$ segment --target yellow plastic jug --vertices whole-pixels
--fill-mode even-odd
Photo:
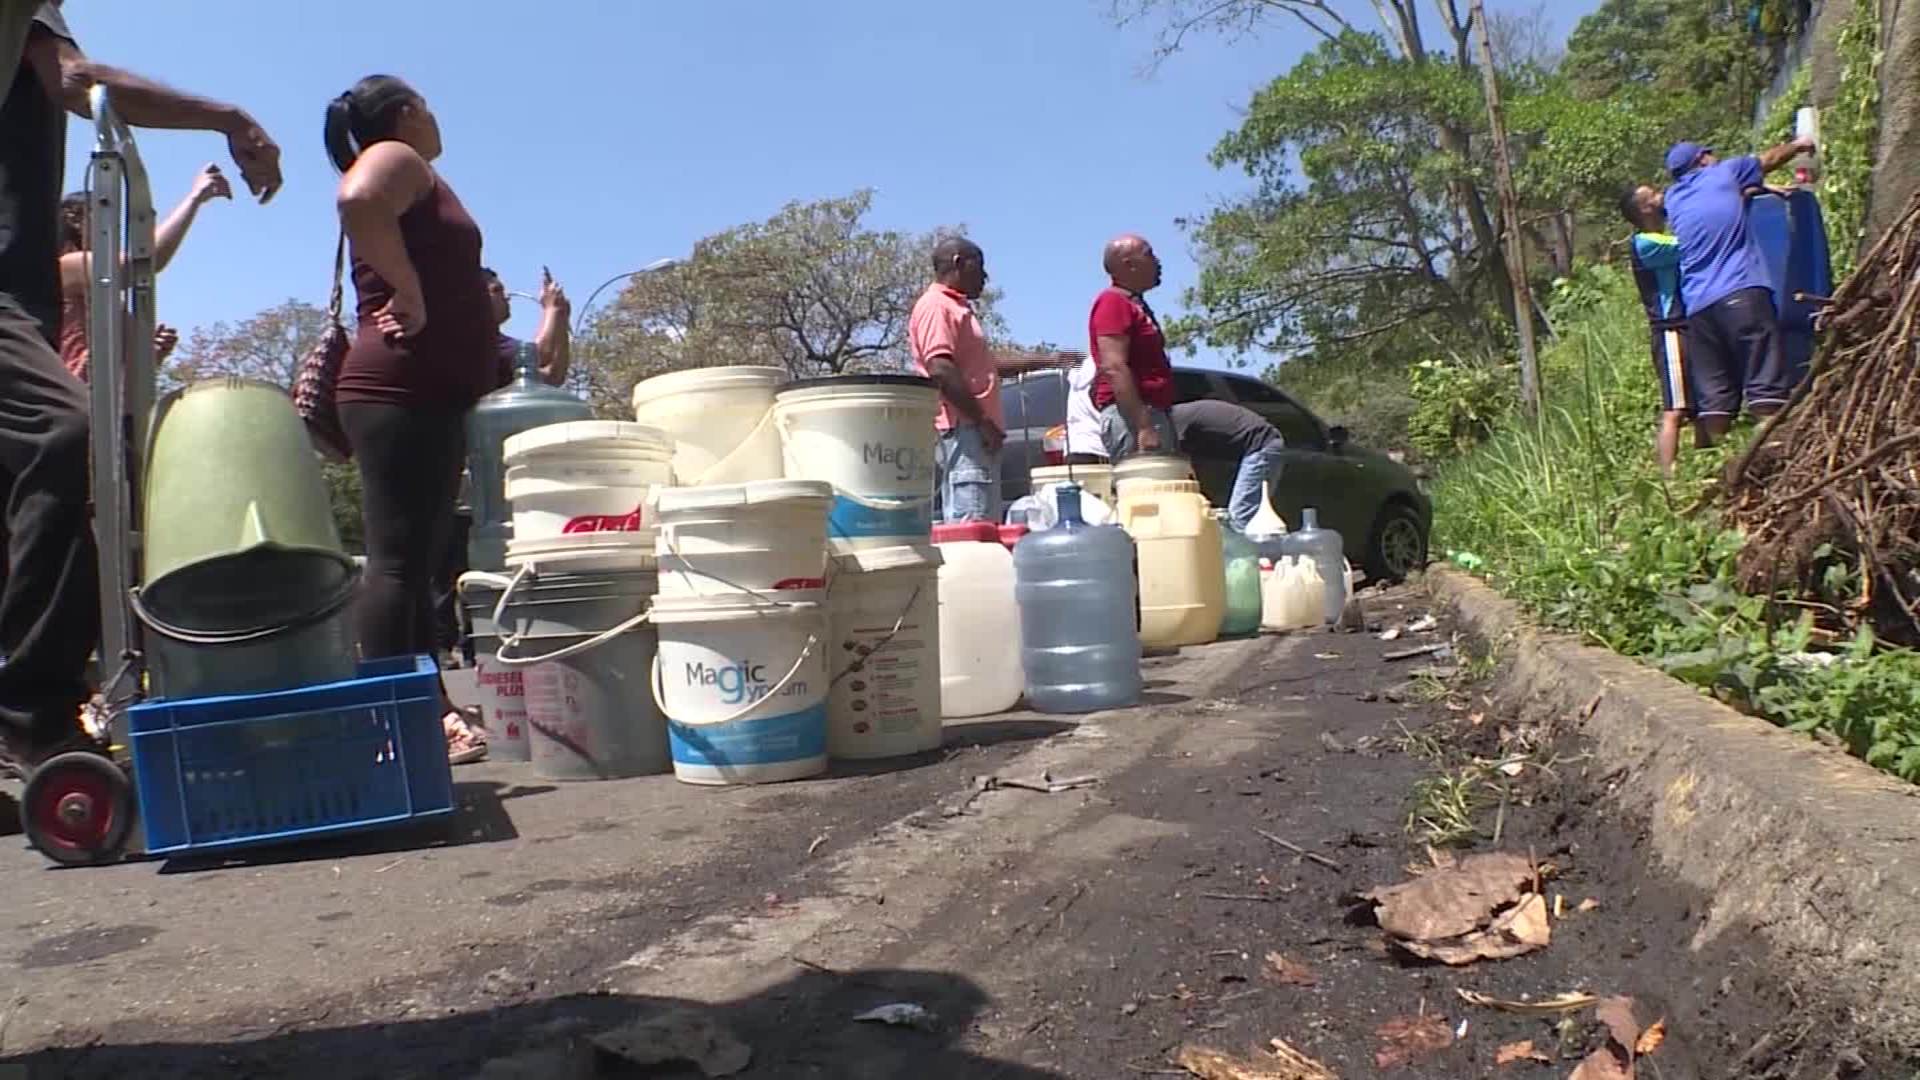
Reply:
[[[1118,522],[1137,543],[1142,646],[1171,647],[1203,644],[1216,639],[1226,605],[1224,564],[1220,534],[1197,481],[1136,480],[1127,484],[1119,499]]]

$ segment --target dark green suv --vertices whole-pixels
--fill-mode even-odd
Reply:
[[[1266,418],[1284,436],[1283,470],[1271,493],[1274,508],[1292,528],[1299,528],[1303,507],[1316,507],[1322,525],[1341,533],[1349,560],[1374,580],[1398,581],[1425,565],[1433,509],[1412,471],[1386,455],[1351,443],[1343,427],[1329,426],[1279,388],[1252,377],[1200,368],[1176,367],[1175,386],[1177,401],[1213,399],[1237,403]],[[1002,464],[1002,492],[1008,503],[1030,491],[1029,471],[1046,463],[1044,440],[1048,430],[1066,422],[1067,383],[1064,371],[1043,370],[1003,380],[1001,394],[1007,422],[1007,441]],[[1209,502],[1224,507],[1231,492],[1238,460],[1199,458],[1192,463]]]

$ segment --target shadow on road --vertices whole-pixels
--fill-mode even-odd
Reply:
[[[164,875],[237,867],[259,867],[507,841],[519,837],[504,804],[511,799],[553,792],[554,786],[511,784],[490,781],[455,783],[454,790],[455,812],[451,818],[428,819],[418,824],[278,846],[164,858],[159,872]]]
[[[964,1078],[976,1080],[1064,1080],[1063,1074],[990,1059],[959,1047],[988,999],[977,983],[953,973],[887,969],[837,971],[809,968],[757,995],[712,1006],[683,999],[613,995],[577,995],[437,1017],[260,1036],[243,1028],[216,1042],[106,1042],[0,1058],[0,1076],[9,1075],[8,1065],[23,1066],[30,1080],[98,1080],[134,1076],[172,1080],[207,1077],[274,1077],[305,1078],[410,1077],[567,1080],[616,1077],[687,1078],[702,1076],[698,1068],[638,1064],[593,1048],[588,1036],[678,1014],[674,1029],[718,1027],[720,1046],[736,1039],[751,1049],[751,1063],[738,1077],[861,1080]],[[898,1001],[919,1004],[939,1018],[937,1031],[851,1021],[856,1014]],[[276,1025],[262,1008],[258,1029]],[[443,1011],[423,1004],[419,1012]]]

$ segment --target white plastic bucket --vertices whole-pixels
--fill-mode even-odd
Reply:
[[[937,575],[943,559],[939,549],[926,543],[864,549],[835,556],[829,595],[829,626],[833,680],[828,711],[828,750],[832,757],[850,759],[895,757],[936,750],[942,742],[940,649]]]
[[[776,394],[775,417],[782,441],[787,478],[825,481],[834,485],[835,501],[829,519],[829,541],[836,552],[925,541],[931,528],[935,478],[935,419],[939,395],[928,378],[900,375],[853,375],[803,381],[785,387]]]
[[[1135,454],[1112,466],[1110,493],[1116,507],[1118,499],[1125,496],[1130,485],[1141,480],[1175,482],[1193,480],[1194,476],[1190,461],[1178,453],[1160,452]]]
[[[481,724],[486,729],[490,758],[522,763],[530,759],[524,687],[523,670],[499,665],[496,656],[500,635],[492,616],[504,587],[499,576],[468,571],[456,583],[460,603],[467,616],[474,645],[474,691]]]
[[[1114,505],[1114,468],[1105,464],[1038,466],[1030,471],[1030,488],[1036,494],[1052,486],[1068,483],[1077,483],[1085,493],[1099,499],[1110,511]]]
[[[654,537],[644,506],[653,487],[671,484],[672,441],[661,431],[628,422],[574,421],[535,428],[506,438],[504,445],[505,476],[504,492],[512,508],[511,550],[518,545],[523,561],[530,545],[602,542],[602,534],[614,534],[651,553]]]
[[[689,487],[778,479],[784,475],[779,436],[771,418],[776,391],[789,377],[783,368],[756,366],[726,366],[678,371],[643,380],[632,389],[635,422],[665,431],[674,441],[672,465],[676,483]]]
[[[521,675],[531,761],[536,776],[557,781],[614,779],[667,771],[669,764],[666,722],[643,679],[654,663],[657,641],[648,613],[658,582],[651,568],[559,574],[534,565],[509,576],[472,575],[501,590],[494,620],[500,637],[493,663]]]
[[[832,485],[822,482],[775,480],[732,485],[663,489],[657,492],[653,510],[658,532],[657,550],[662,571],[661,592],[668,596],[728,595],[763,590],[819,589],[825,586],[827,550],[827,518],[834,500]]]
[[[651,618],[659,634],[658,661],[651,682],[667,721],[673,772],[683,782],[714,785],[776,782],[818,775],[827,769],[827,668],[825,592],[804,589],[773,603],[747,593],[728,597],[656,597]]]

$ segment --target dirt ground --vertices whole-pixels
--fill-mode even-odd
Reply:
[[[0,853],[10,916],[0,941],[0,1059],[33,1077],[206,1076],[702,1076],[692,1067],[651,1068],[593,1047],[586,1037],[639,1020],[657,1024],[628,1038],[648,1047],[700,1041],[714,1073],[753,1077],[1115,1077],[1190,1074],[1173,1063],[1183,1045],[1252,1056],[1278,1037],[1345,1077],[1564,1077],[1606,1037],[1593,1008],[1544,1018],[1467,1004],[1458,990],[1531,1001],[1569,991],[1628,996],[1641,1026],[1664,1020],[1665,1041],[1639,1064],[1643,1078],[1907,1076],[1873,1047],[1851,1045],[1848,1022],[1744,933],[1724,934],[1697,950],[1694,903],[1644,860],[1639,827],[1596,811],[1609,768],[1551,730],[1523,728],[1485,694],[1491,672],[1467,648],[1393,661],[1385,654],[1449,641],[1447,626],[1397,639],[1329,632],[1223,643],[1152,661],[1145,707],[1087,718],[1015,716],[954,728],[946,752],[917,762],[773,788],[702,792],[659,778],[604,785],[545,786],[476,773],[460,843],[425,848],[403,838],[216,865],[50,873],[19,852]],[[1453,969],[1391,952],[1352,896],[1464,854],[1495,849],[1552,866],[1542,889],[1563,906],[1545,950]],[[1409,1016],[1447,1033],[1448,1045],[1403,1066],[1381,1066],[1382,1026]],[[1392,628],[1426,613],[1417,591],[1373,596],[1372,618]],[[863,1011],[901,1002],[927,1009],[925,1029],[852,1021]],[[982,786],[985,777],[1098,781],[1051,793]],[[1548,1060],[1495,1067],[1498,1049],[1526,1039]],[[1409,816],[1473,831],[1437,848]]]

